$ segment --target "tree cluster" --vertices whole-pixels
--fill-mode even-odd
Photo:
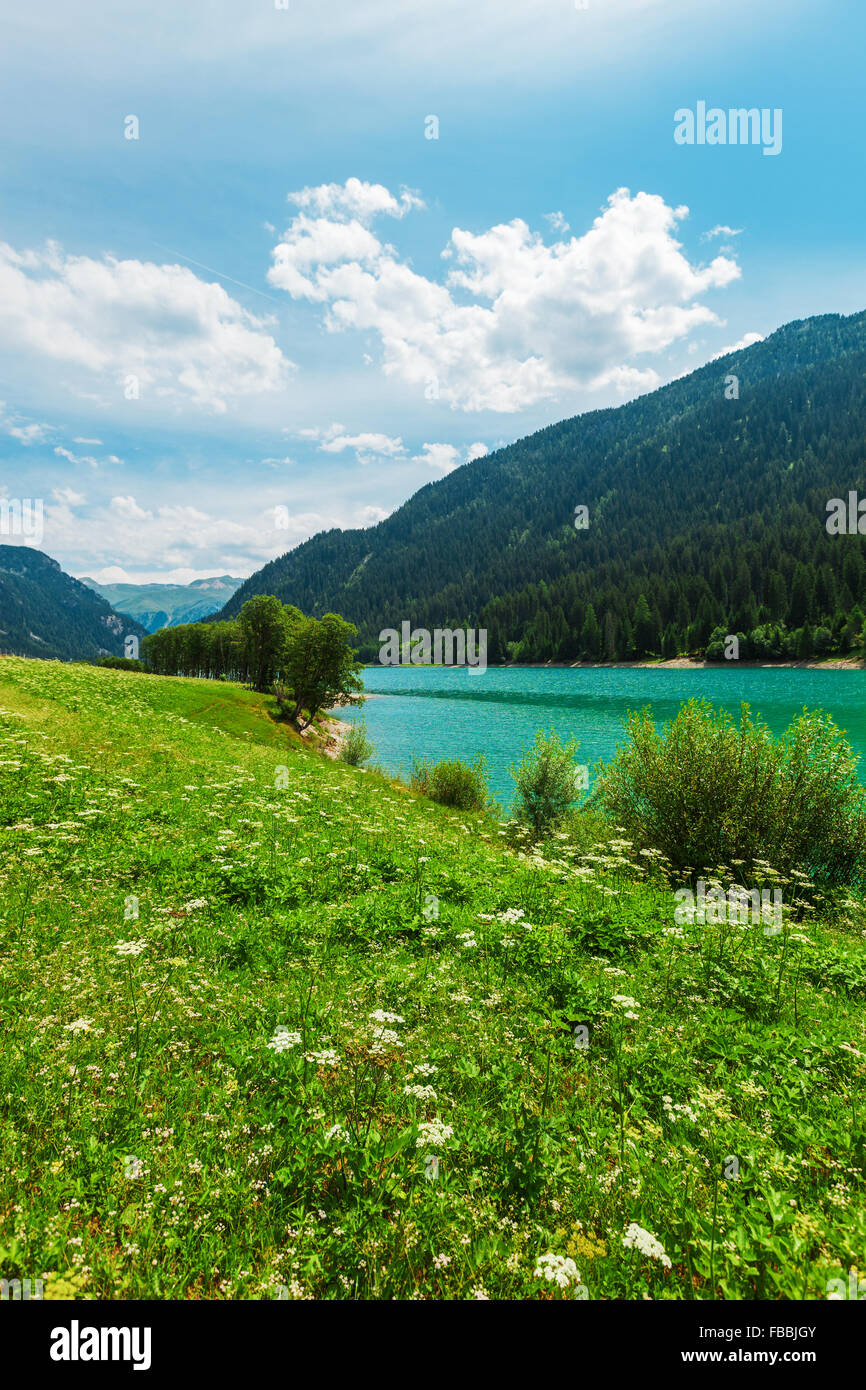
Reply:
[[[321,710],[359,702],[362,683],[352,644],[357,629],[332,612],[317,620],[272,596],[260,595],[246,601],[236,619],[167,627],[147,636],[142,643],[142,654],[150,670],[160,674],[231,680],[246,683],[259,692],[276,690],[280,707],[301,728],[305,728]]]

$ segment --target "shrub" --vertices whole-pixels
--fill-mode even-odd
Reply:
[[[574,738],[564,745],[554,729],[547,735],[538,730],[533,748],[524,751],[519,766],[510,768],[516,787],[514,814],[518,821],[528,826],[537,837],[541,837],[555,829],[563,822],[570,806],[575,800],[575,757],[580,743]]]
[[[413,790],[441,804],[465,811],[484,811],[489,804],[488,769],[485,757],[480,754],[470,766],[458,759],[441,761],[431,766],[424,760],[414,759],[411,785]]]
[[[339,759],[352,766],[360,766],[370,758],[374,749],[367,737],[366,721],[362,719],[351,724],[345,739],[340,749]]]
[[[739,859],[748,863],[760,857],[779,870],[801,869],[822,885],[861,881],[866,873],[866,793],[856,780],[856,759],[846,739],[826,713],[804,711],[777,741],[763,722],[753,720],[748,705],[742,704],[739,727],[728,712],[718,712],[705,700],[694,699],[684,704],[674,720],[658,732],[649,709],[631,713],[625,722],[630,740],[599,773],[594,797],[638,844],[661,849],[675,867],[710,868]]]
[[[144,663],[139,659],[135,658],[117,657],[109,656],[98,660],[95,664],[102,667],[119,670],[142,672],[146,669]]]

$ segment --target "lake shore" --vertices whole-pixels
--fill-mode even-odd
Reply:
[[[740,660],[736,662],[714,662],[686,657],[677,657],[672,659],[628,662],[560,662],[518,663],[514,662],[498,664],[490,663],[488,669],[506,670],[577,669],[619,670],[628,669],[667,669],[674,670],[693,669],[697,670],[745,668],[754,669],[798,669],[821,670],[839,669],[860,670],[866,669],[864,661],[853,657],[831,658],[819,661],[803,660],[776,661]],[[453,669],[444,665],[436,666],[432,663],[407,663],[405,669]],[[364,669],[381,669],[382,663],[373,662],[364,664]]]

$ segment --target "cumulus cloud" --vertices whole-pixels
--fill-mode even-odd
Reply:
[[[485,456],[488,452],[487,445],[478,442],[468,446],[462,458],[459,448],[446,443],[425,443],[421,454],[414,457],[413,462],[421,463],[443,472],[451,472],[462,463]]]
[[[460,464],[483,456],[489,451],[483,442],[473,443],[461,453],[461,448],[445,442],[424,443],[421,454],[409,456],[401,437],[391,437],[384,433],[368,432],[351,435],[342,424],[334,423],[328,426],[298,430],[299,436],[317,441],[319,450],[324,452],[339,453],[353,449],[359,462],[365,464],[377,459],[401,459],[428,466],[448,473]]]
[[[218,284],[203,281],[186,266],[67,255],[53,242],[41,251],[18,251],[0,242],[0,337],[14,350],[71,364],[119,388],[130,376],[136,377],[140,393],[188,401],[213,411],[225,412],[229,398],[280,389],[291,366],[267,330],[267,322],[249,313]]]
[[[335,499],[332,509],[292,512],[283,505],[251,504],[247,513],[227,501],[223,508],[207,510],[187,504],[163,503],[130,495],[104,498],[81,511],[85,498],[69,489],[59,487],[45,503],[44,548],[72,574],[92,576],[99,582],[148,582],[155,579],[181,583],[216,574],[246,575],[319,532],[335,528],[367,527],[383,519],[389,512],[373,503],[343,506]],[[117,567],[117,557],[123,557],[123,569]]]
[[[546,243],[519,218],[477,234],[455,227],[442,256],[449,268],[442,281],[415,272],[392,246],[379,240],[368,224],[380,209],[396,216],[379,185],[375,195],[349,192],[350,179],[341,193],[335,184],[305,190],[291,199],[322,214],[314,219],[300,212],[275,248],[268,280],[294,297],[320,306],[328,331],[356,330],[379,335],[383,372],[426,389],[434,382],[439,396],[457,409],[514,412],[571,389],[613,387],[625,393],[659,384],[656,372],[632,359],[662,351],[698,327],[720,322],[699,297],[740,277],[734,260],[718,254],[708,265],[692,265],[674,234],[689,209],[669,207],[659,195],[617,189],[585,235]]]
[[[359,462],[366,464],[378,458],[398,458],[406,456],[402,439],[378,432],[363,432],[353,435],[347,432],[344,426],[335,422],[324,428],[318,427],[297,431],[300,437],[317,441],[319,450],[325,452],[338,454],[353,449]]]
[[[287,199],[303,209],[311,208],[321,215],[330,216],[345,216],[365,223],[382,214],[401,218],[414,208],[424,209],[424,202],[411,190],[403,188],[398,200],[384,185],[367,183],[351,176],[344,185],[334,183],[308,187],[288,195]]]
[[[84,494],[77,493],[72,489],[67,487],[65,488],[56,488],[52,490],[52,497],[59,503],[69,507],[81,506],[86,502],[86,498]]]
[[[747,332],[738,342],[723,348],[714,354],[710,360],[716,360],[731,353],[745,349],[755,343],[763,341],[765,335],[755,332]]]
[[[152,519],[152,513],[141,508],[133,496],[114,496],[110,502],[111,511],[116,515],[126,519],[135,521]]]

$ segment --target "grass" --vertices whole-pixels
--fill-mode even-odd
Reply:
[[[786,886],[793,910],[775,937],[755,926],[675,924],[674,886],[660,859],[585,820],[540,849],[520,851],[506,827],[426,802],[380,774],[325,760],[268,715],[268,701],[233,686],[10,658],[0,661],[0,1027],[0,1278],[46,1278],[46,1298],[609,1299],[826,1298],[827,1281],[866,1267],[863,1087],[866,1046],[866,915],[855,895],[815,913]]]

